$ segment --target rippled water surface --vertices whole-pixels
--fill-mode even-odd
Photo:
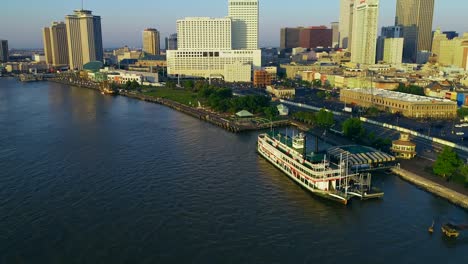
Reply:
[[[468,213],[393,176],[377,174],[373,181],[387,192],[383,200],[364,202],[354,200],[348,208],[321,200],[307,193],[255,153],[256,133],[233,134],[161,106],[122,97],[103,96],[95,91],[46,82],[36,83],[22,83],[6,78],[0,80],[0,263],[382,263],[468,263],[468,233],[463,234],[457,241],[444,240],[438,227],[431,237],[426,231],[434,218],[468,224]]]

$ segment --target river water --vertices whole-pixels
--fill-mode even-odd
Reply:
[[[233,134],[162,106],[123,97],[104,96],[95,91],[47,82],[33,83],[20,83],[13,79],[0,78],[0,263],[318,263],[468,263],[468,233],[454,241],[443,238],[438,225],[432,237],[426,232],[434,217],[438,223],[450,220],[459,223],[468,223],[468,213],[391,175],[375,175],[374,182],[386,192],[383,200],[362,202],[354,199],[348,207],[324,201],[307,193],[255,153],[257,132]]]

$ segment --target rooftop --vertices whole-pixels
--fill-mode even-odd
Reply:
[[[435,98],[424,96],[415,95],[398,92],[380,89],[358,88],[353,89],[347,89],[355,92],[365,94],[372,95],[376,97],[380,97],[402,101],[416,103],[451,103],[455,104],[456,103],[446,99]]]

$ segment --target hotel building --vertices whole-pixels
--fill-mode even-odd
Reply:
[[[233,0],[229,2],[229,12],[230,16],[225,18],[218,18],[196,17],[182,19],[177,21],[177,28],[178,46],[177,50],[167,50],[168,75],[172,76],[212,78],[222,78],[228,82],[251,82],[252,68],[257,69],[261,68],[261,50],[258,49],[258,0]],[[246,27],[239,27],[243,25]]]

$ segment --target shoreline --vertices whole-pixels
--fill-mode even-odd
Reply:
[[[467,210],[468,210],[468,196],[467,196],[456,191],[441,185],[435,182],[425,178],[407,170],[395,167],[390,170],[404,180],[432,194],[439,197],[449,201],[450,202]]]
[[[120,93],[118,95],[162,105],[217,126],[233,133],[238,133],[246,131],[251,131],[268,129],[272,124],[265,124],[253,126],[242,125],[232,121],[224,119],[221,115],[202,109],[193,108],[171,100],[157,97],[153,97],[140,94]],[[434,181],[404,169],[400,168],[392,168],[391,171],[396,175],[413,185],[426,191],[427,192],[442,198],[468,211],[468,196],[462,194],[451,188],[441,185]],[[302,131],[308,131],[317,136],[321,136],[318,132],[306,125],[295,120],[288,119],[288,120],[274,122],[272,126],[276,127],[293,126]],[[47,79],[48,81],[100,91],[99,84],[91,82],[73,82],[55,79]],[[335,136],[331,136],[335,139],[329,140],[331,144],[343,143],[349,141],[348,139]]]
[[[173,109],[177,111],[217,126],[233,133],[238,133],[248,131],[262,130],[273,127],[297,126],[288,119],[286,120],[274,121],[273,123],[259,124],[244,124],[226,119],[222,115],[200,108],[194,108],[172,100],[168,99],[127,92],[116,94],[118,95],[139,100],[162,105]],[[54,79],[48,79],[48,81],[95,90],[100,91],[99,84],[92,82],[72,82],[64,80]]]

